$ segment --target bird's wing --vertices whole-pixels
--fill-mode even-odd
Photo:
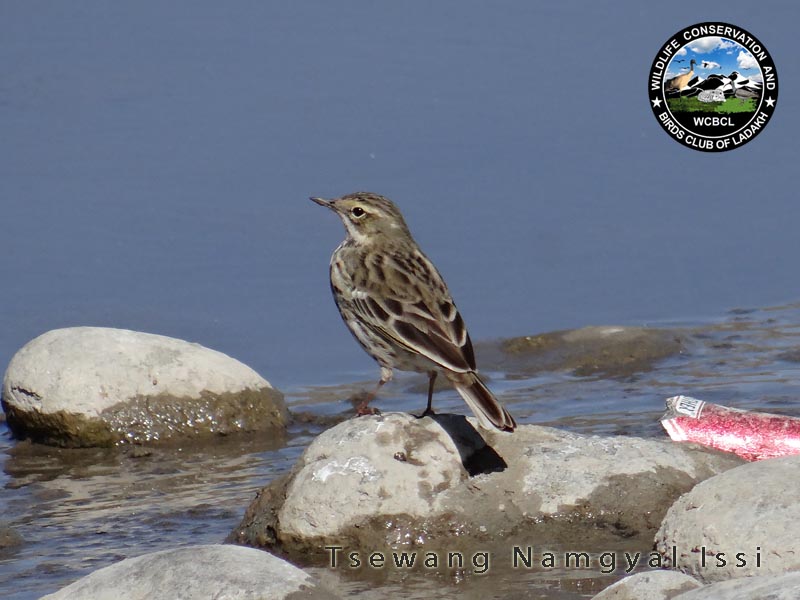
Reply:
[[[434,265],[419,251],[411,253],[392,252],[373,256],[366,264],[369,275],[366,279],[354,282],[353,307],[361,316],[365,324],[382,337],[424,356],[440,366],[456,372],[474,371],[476,367],[472,344],[462,319],[443,280]]]

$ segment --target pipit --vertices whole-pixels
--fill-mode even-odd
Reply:
[[[368,404],[384,384],[391,380],[394,369],[427,373],[429,378],[428,403],[424,415],[433,414],[432,401],[435,379],[440,372],[449,380],[474,413],[482,427],[513,431],[516,425],[514,419],[499,403],[477,374],[473,347],[463,321],[439,272],[415,242],[400,211],[389,199],[373,193],[359,192],[331,200],[313,197],[311,200],[334,211],[344,223],[347,235],[331,256],[330,283],[334,298],[343,319],[351,332],[364,349],[381,366],[381,378],[374,391],[359,407],[360,415],[368,411]]]

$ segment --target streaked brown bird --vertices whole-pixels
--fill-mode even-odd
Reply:
[[[331,256],[330,279],[333,296],[344,321],[364,350],[376,360],[381,368],[381,378],[373,393],[358,408],[363,413],[382,385],[391,380],[394,369],[427,373],[429,377],[428,402],[424,415],[433,414],[432,401],[435,379],[440,372],[449,380],[474,413],[482,427],[513,431],[517,423],[478,376],[472,344],[463,321],[439,272],[415,242],[400,211],[389,199],[374,193],[358,192],[331,200],[314,197],[311,200],[334,211],[344,223],[347,235]]]

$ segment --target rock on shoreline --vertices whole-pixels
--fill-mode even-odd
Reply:
[[[800,572],[790,572],[777,575],[747,577],[705,585],[687,575],[674,571],[659,570],[639,573],[625,578],[610,586],[595,596],[592,600],[797,600],[800,584]]]
[[[723,581],[732,578],[771,575],[800,570],[800,504],[797,499],[800,494],[800,455],[745,464],[701,483],[683,496],[669,509],[655,540],[657,549],[662,552],[674,545],[681,549],[676,567],[705,582]]]
[[[244,431],[282,431],[288,421],[288,414],[281,394],[249,367],[222,353],[178,339],[127,330],[93,327],[76,327],[50,331],[32,340],[15,354],[6,372],[3,384],[2,403],[9,427],[17,436],[59,446],[108,446],[120,443],[146,443]]]
[[[207,598],[218,600],[279,600],[283,599],[334,600],[339,597],[319,586],[307,573],[264,551],[228,545],[200,545],[157,552],[127,559],[98,570],[50,595],[44,596],[41,600],[146,600],[164,598],[175,600]]]
[[[800,456],[790,456],[744,464],[703,481],[681,497],[670,507],[655,538],[655,548],[666,558],[665,565],[674,570],[639,573],[621,580],[596,596],[595,600],[699,600],[709,598],[717,600],[751,600],[755,598],[768,598],[776,600],[795,600],[800,589],[800,544],[797,525],[800,520],[800,509],[797,499],[800,488],[797,473],[800,468]]]
[[[742,463],[738,458],[669,442],[627,437],[583,436],[545,427],[522,425],[513,434],[475,429],[466,418],[450,414],[420,419],[406,414],[394,413],[349,420],[321,434],[305,451],[290,475],[274,482],[262,490],[228,540],[260,547],[279,547],[290,556],[306,561],[330,544],[356,548],[386,548],[412,541],[417,546],[455,550],[494,540],[586,540],[589,535],[603,535],[605,539],[652,538],[669,506],[698,482]]]
[[[611,585],[595,596],[592,600],[668,600],[680,597],[680,594],[703,587],[700,583],[691,577],[680,572],[668,570],[655,570],[638,573],[625,578]]]

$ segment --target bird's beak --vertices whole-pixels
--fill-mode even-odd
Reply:
[[[331,202],[322,198],[316,197],[310,197],[309,199],[316,203],[320,205],[328,208],[333,209],[333,206]]]

